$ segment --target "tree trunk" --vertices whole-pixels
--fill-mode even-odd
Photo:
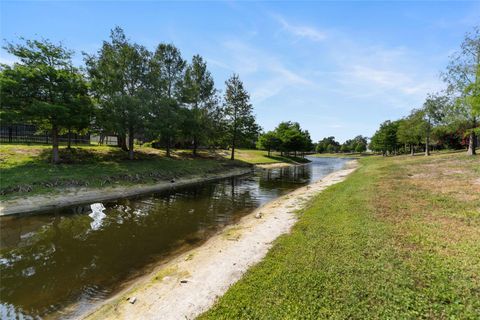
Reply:
[[[121,134],[117,135],[117,146],[121,148],[124,151],[128,151],[128,149],[126,141],[126,135],[123,134],[119,135]]]
[[[469,144],[468,148],[467,155],[476,155],[476,135],[474,131],[472,130],[469,137]]]
[[[193,156],[196,156],[197,154],[197,148],[198,142],[196,137],[194,135],[193,140]]]
[[[430,142],[430,129],[431,128],[427,127],[426,137],[425,150],[425,156],[429,156],[430,154],[430,150],[429,146]]]
[[[231,156],[230,160],[234,160],[235,147],[236,141],[236,133],[234,133],[232,141],[232,145]]]
[[[413,156],[415,155],[415,147],[412,143],[410,146],[411,150],[410,149],[411,153],[410,155]]]
[[[270,152],[271,154],[270,150],[271,151],[269,147],[268,152],[268,157],[270,157]]]
[[[58,128],[55,124],[52,129],[52,163],[56,164],[59,163],[60,160],[59,155],[59,149],[58,132]]]
[[[170,157],[170,137],[169,137],[165,140],[167,140],[166,143],[166,156],[169,157]]]
[[[469,145],[467,153],[467,155],[476,155],[477,139],[474,130],[476,127],[476,119],[474,116],[473,121],[473,125],[472,130],[469,137]]]
[[[67,148],[70,149],[71,149],[71,131],[69,128],[68,133],[68,137]]]
[[[128,148],[129,158],[130,160],[134,160],[134,133],[133,128],[129,128],[128,143]]]

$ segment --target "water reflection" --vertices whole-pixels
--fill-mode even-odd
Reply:
[[[197,244],[205,240],[219,228],[233,222],[253,209],[291,190],[316,180],[341,167],[346,161],[337,159],[316,159],[311,165],[263,170],[250,175],[222,180],[132,199],[124,199],[105,204],[97,203],[34,216],[14,217],[4,217],[0,219],[1,224],[0,243],[1,248],[0,267],[1,280],[0,299],[0,319],[15,319],[19,317],[44,317],[74,302],[78,306],[71,315],[76,315],[93,302],[104,298],[117,288],[119,283],[133,277],[151,263],[157,262],[176,249]]]

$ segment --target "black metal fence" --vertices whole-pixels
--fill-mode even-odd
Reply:
[[[15,125],[0,125],[0,143],[37,143],[48,144],[52,143],[51,133],[47,131],[39,131],[37,127],[33,125],[19,124]],[[70,135],[70,141],[72,145],[81,144],[90,144],[90,135],[80,135],[72,133]],[[69,134],[59,135],[59,142],[63,144],[64,143],[68,143],[69,139]]]

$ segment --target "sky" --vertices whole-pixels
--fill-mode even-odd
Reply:
[[[219,90],[224,91],[224,82],[234,73],[239,74],[251,96],[258,123],[267,131],[273,129],[280,121],[296,121],[311,134],[313,140],[317,141],[327,136],[334,136],[342,142],[359,134],[370,137],[384,120],[394,120],[407,115],[411,109],[421,107],[427,93],[441,91],[444,87],[440,75],[448,63],[450,55],[458,49],[466,32],[471,31],[475,25],[480,25],[480,2],[386,1],[363,2],[359,1],[291,1],[171,1],[6,1],[0,0],[0,37],[7,41],[18,41],[18,37],[33,38],[47,38],[75,50],[74,64],[83,65],[82,52],[93,53],[97,51],[114,26],[121,26],[129,39],[153,50],[160,43],[172,43],[180,49],[184,58],[188,60],[196,53],[205,58]],[[15,59],[2,50],[0,54],[0,63],[12,63]]]

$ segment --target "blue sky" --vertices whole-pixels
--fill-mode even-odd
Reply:
[[[184,58],[190,59],[193,54],[199,54],[206,58],[218,88],[223,90],[225,80],[234,72],[239,74],[250,93],[258,121],[265,130],[273,129],[280,121],[290,120],[297,121],[308,130],[315,141],[333,134],[340,142],[359,134],[371,136],[382,121],[407,115],[412,108],[421,106],[426,94],[444,88],[438,74],[446,67],[450,53],[458,49],[465,33],[480,23],[480,2],[395,2],[299,2],[271,1],[267,2],[217,1],[204,2],[116,1],[58,1],[14,2],[0,1],[0,34],[2,39],[14,40],[18,37],[43,37],[62,42],[77,52],[75,63],[82,64],[81,52],[94,53],[109,35],[110,29],[117,25],[122,27],[130,39],[153,49],[160,42],[172,43],[181,49]],[[12,58],[2,51],[0,61],[11,64]]]

